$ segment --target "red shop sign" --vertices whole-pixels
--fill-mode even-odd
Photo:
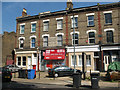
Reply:
[[[47,60],[61,60],[65,59],[65,49],[56,49],[52,50],[46,50],[45,53],[44,59]]]

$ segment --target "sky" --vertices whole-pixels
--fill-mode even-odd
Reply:
[[[16,1],[14,0],[11,0],[13,1],[9,0],[10,1],[12,2],[8,2],[8,0],[7,0],[3,0],[0,4],[0,9],[1,9],[0,11],[2,12],[0,16],[2,15],[2,17],[0,19],[2,23],[1,24],[0,22],[0,27],[1,25],[2,24],[2,29],[1,31],[1,27],[0,28],[0,33],[3,33],[5,31],[12,32],[12,31],[16,32],[16,17],[18,17],[22,15],[22,11],[24,7],[25,8],[27,9],[27,14],[32,16],[34,15],[38,15],[39,13],[48,11],[53,12],[63,10],[67,9],[66,8],[66,2],[64,2],[68,0],[66,0],[63,2],[54,2],[54,0],[49,2],[47,2],[44,0],[42,0],[46,2],[37,2],[37,0],[31,1],[33,0],[28,0],[32,2],[21,2],[18,0],[16,0],[18,2],[14,2]],[[73,2],[73,8],[85,7],[95,5],[97,5],[98,2],[87,2],[88,1],[90,0],[84,0],[85,2]],[[111,2],[101,2],[102,0],[99,1],[99,0],[96,0],[100,2],[98,3],[102,4],[113,3],[117,1],[115,0],[116,1],[112,0]],[[25,1],[27,0],[23,0]],[[2,6],[1,4],[2,2]]]

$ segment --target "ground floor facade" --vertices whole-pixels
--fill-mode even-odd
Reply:
[[[102,46],[97,45],[81,46],[75,46],[75,54],[74,51],[74,47],[68,47],[68,46],[64,48],[60,49],[51,49],[37,50],[39,49],[33,50],[15,50],[15,64],[18,66],[23,68],[24,69],[34,69],[44,71],[48,70],[50,68],[55,68],[53,67],[58,66],[65,65],[69,67],[74,68],[74,62],[75,64],[75,68],[81,70],[82,72],[83,65],[86,72],[93,71],[99,71],[101,67],[102,71],[107,71],[108,67],[109,64],[115,61],[120,61],[120,45],[116,44],[118,45],[100,45]],[[74,53],[75,55],[75,62],[74,59]],[[83,56],[84,57],[84,61],[83,58]],[[84,52],[84,56],[83,55]]]

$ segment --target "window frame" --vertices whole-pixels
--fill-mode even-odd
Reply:
[[[82,65],[82,55],[79,55],[78,56],[78,66],[83,66]],[[81,65],[80,64],[79,60],[80,62],[80,56],[81,56]]]
[[[20,66],[21,66],[22,62],[21,58],[22,60],[21,56],[18,56],[17,58],[17,66]],[[18,58],[20,58],[20,65],[18,63],[19,63],[19,59]]]
[[[95,32],[89,32],[88,35],[88,44],[95,44]],[[90,33],[94,33],[94,37],[90,37]],[[90,43],[90,39],[94,39],[94,43]]]
[[[74,60],[73,62],[74,58],[74,55],[71,55],[71,66],[74,66]],[[75,55],[75,57],[76,61],[75,66],[77,66],[77,55]]]
[[[75,36],[77,34],[78,35],[78,39],[75,39],[75,41],[78,40],[78,44],[75,44],[75,45],[79,45],[79,34],[77,33],[75,33]],[[74,34],[73,32],[72,37],[72,45],[74,45]]]
[[[20,34],[23,34],[26,32],[25,31],[25,23],[21,23],[23,24],[20,24]],[[24,28],[23,30],[22,27],[23,25],[24,27]],[[23,31],[23,33],[22,33],[22,29]]]
[[[31,48],[36,48],[32,46],[32,44],[35,44],[36,47],[36,38],[34,37],[32,37],[31,40]],[[33,39],[35,39],[35,42],[32,42]]]
[[[88,15],[87,18],[87,26],[95,26],[94,19],[94,15]],[[93,16],[93,19],[91,20],[89,20],[89,16],[90,17]],[[93,22],[93,25],[90,25],[89,22]]]
[[[63,19],[57,19],[57,30],[59,30],[59,29],[63,29]],[[58,22],[60,22],[60,25],[58,24]],[[60,27],[59,26],[60,26]]]
[[[24,47],[24,39],[22,37],[19,41],[19,49],[23,49]],[[21,42],[23,39],[23,44],[22,42],[23,46],[22,48],[21,46]]]
[[[91,65],[91,55],[86,55],[86,66],[92,66]],[[87,62],[88,58],[87,60],[87,56],[90,56],[89,58],[90,64],[88,65]]]
[[[76,16],[74,16],[74,28],[78,28],[78,17]],[[71,19],[71,26],[73,29],[73,16]],[[76,20],[77,20],[77,21],[76,22]]]
[[[22,66],[25,67],[26,67],[27,63],[27,62],[26,59],[27,60],[26,57],[26,56],[22,56]],[[23,58],[25,57],[25,58],[25,62],[24,59]],[[24,61],[25,63],[25,64],[24,66]]]
[[[48,37],[49,36],[44,36],[43,39],[43,47],[48,47]],[[45,37],[47,37],[47,40],[45,41],[44,42]],[[47,46],[45,46],[45,42],[46,43]]]
[[[44,21],[43,24],[43,31],[49,31],[49,21]],[[45,25],[47,28],[47,30],[45,30]],[[44,24],[48,23],[47,24],[47,25]]]
[[[57,35],[57,46],[61,46],[63,45],[63,35]],[[61,40],[58,40],[58,36],[61,36]],[[59,45],[59,41],[61,44]]]
[[[106,31],[106,41],[107,43],[114,43],[114,32],[111,30]],[[108,32],[111,32],[112,33],[112,36],[111,36],[111,34],[108,36]],[[110,41],[111,40],[110,37],[112,37],[112,41]],[[109,38],[109,39],[108,39]]]
[[[109,25],[109,24],[112,24],[112,13],[110,12],[109,13],[104,13],[104,20],[105,20],[105,25]],[[107,14],[111,14],[111,17],[108,18],[106,18],[106,16]],[[108,23],[106,23],[107,21]],[[106,20],[108,20],[106,21]],[[108,21],[109,21],[109,22]],[[111,22],[110,22],[111,21]]]
[[[31,23],[31,33],[32,33],[36,32],[36,23],[32,23]],[[35,24],[35,28],[33,28],[33,25]],[[35,31],[32,30],[35,29]]]

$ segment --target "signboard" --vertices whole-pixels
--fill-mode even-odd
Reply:
[[[47,60],[61,60],[65,59],[65,49],[56,49],[52,50],[46,50],[45,53],[44,59]]]

